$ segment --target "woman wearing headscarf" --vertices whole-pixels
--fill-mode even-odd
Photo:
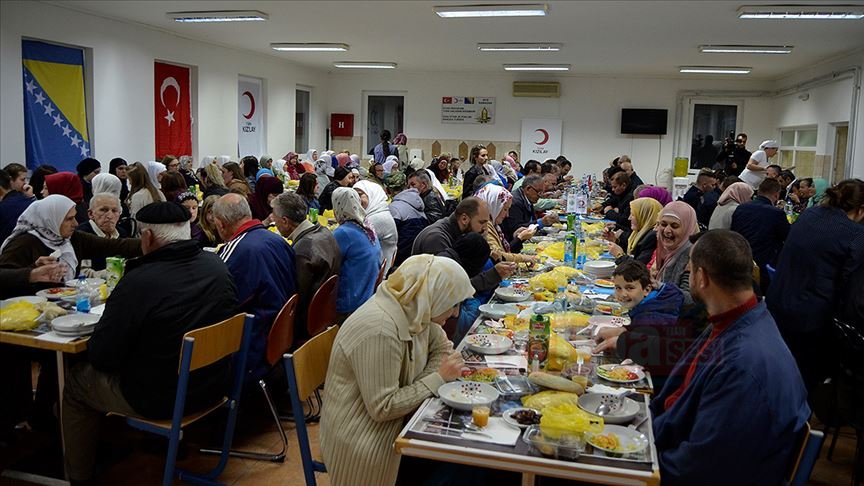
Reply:
[[[292,180],[299,180],[302,175],[306,172],[305,168],[299,164],[299,158],[297,154],[293,152],[290,152],[283,157],[285,163],[282,169],[287,176]]]
[[[394,155],[389,155],[385,160],[381,165],[382,165],[384,171],[385,177],[395,170],[398,170],[399,166],[399,162],[398,157]]]
[[[433,174],[435,179],[442,183],[442,184],[448,181],[450,175],[449,166],[449,160],[445,157],[439,157],[432,162],[428,168]]]
[[[343,167],[339,167],[334,171],[333,180],[329,183],[325,187],[318,197],[318,201],[320,205],[321,210],[329,210],[333,209],[332,195],[335,190],[340,187],[351,187],[354,182],[354,176],[349,170]]]
[[[659,202],[664,207],[672,201],[672,197],[669,191],[663,187],[653,186],[642,188],[637,197],[640,198],[651,198]]]
[[[196,176],[194,171],[192,168],[192,160],[191,156],[181,156],[180,159],[181,164],[179,170],[180,174],[184,177],[187,187],[195,186],[200,184],[200,182]]]
[[[397,154],[400,162],[404,164],[408,162],[408,155],[409,157],[407,146],[407,136],[403,133],[398,133],[393,140],[393,144],[396,148]]]
[[[315,175],[310,173],[306,173],[301,176],[297,187],[296,194],[302,197],[306,203],[308,209],[313,209],[320,210],[320,204],[316,196],[318,192],[318,181]]]
[[[269,217],[271,213],[271,208],[270,203],[275,197],[284,192],[284,186],[281,181],[277,178],[269,176],[264,176],[259,179],[256,185],[255,193],[247,198],[249,202],[253,217],[261,221],[266,225],[270,222]]]
[[[269,168],[262,168],[257,171],[255,178],[256,184],[263,177],[261,176],[275,177],[275,175],[273,171]]]
[[[380,242],[385,267],[384,271],[386,275],[393,264],[398,247],[398,235],[395,222],[389,210],[387,197],[382,187],[369,181],[360,181],[353,186],[359,195],[369,223],[375,231]]]
[[[317,149],[310,149],[305,155],[302,161],[303,162],[308,162],[313,164],[318,161],[319,157],[319,153],[318,153]]]
[[[498,177],[501,181],[503,187],[510,187],[517,179],[515,171],[508,165],[496,160],[493,160],[489,162],[495,170]]]
[[[273,159],[271,156],[267,155],[262,155],[258,162],[259,165],[259,169],[270,169],[272,170]]]
[[[121,184],[120,199],[124,209],[124,217],[128,215],[128,206],[125,204],[129,194],[129,187],[127,173],[127,162],[121,158],[113,158],[109,164],[109,173],[116,176],[120,180]]]
[[[21,214],[12,233],[0,247],[0,268],[21,268],[32,267],[39,258],[59,253],[58,260],[66,266],[65,280],[74,279],[78,274],[79,261],[83,259],[92,259],[118,255],[129,258],[141,255],[140,241],[136,239],[112,240],[74,230],[77,226],[75,202],[65,196],[54,194],[32,204]],[[50,284],[33,286],[31,294],[42,288],[54,286]]]
[[[400,458],[393,448],[393,443],[408,416],[426,399],[436,396],[440,386],[459,377],[463,361],[460,354],[454,352],[441,327],[448,318],[458,313],[459,304],[474,293],[464,269],[448,258],[419,254],[408,259],[379,287],[378,292],[343,324],[334,342],[326,379],[327,385],[321,421],[321,448],[331,482],[334,486],[360,484],[388,486],[395,484]]]
[[[166,172],[166,166],[160,162],[154,161],[146,162],[146,168],[147,174],[152,185],[157,189],[161,189],[161,182],[162,174]]]
[[[351,161],[350,155],[346,153],[336,153],[335,157],[337,164],[338,167],[346,167]]]
[[[92,182],[93,194],[106,193],[110,193],[120,198],[122,193],[122,187],[123,185],[120,179],[115,175],[108,173],[101,173],[93,178]]]
[[[318,180],[318,187],[316,196],[320,199],[321,194],[331,181],[331,177],[335,175],[334,169],[332,167],[331,157],[326,155],[321,155],[315,163],[315,174]]]
[[[206,156],[201,159],[198,169],[204,168],[209,165],[214,164],[216,163],[217,157],[215,156]]]
[[[737,182],[732,184],[724,190],[718,200],[718,204],[711,217],[709,223],[709,230],[720,229],[729,229],[731,226],[732,216],[736,208],[740,205],[751,200],[754,192],[752,188],[749,184],[742,182]]]
[[[33,194],[39,199],[43,198],[42,193],[44,186],[46,176],[58,172],[57,168],[51,165],[43,164],[36,168],[33,172],[30,178],[30,184],[33,189]]]
[[[381,248],[377,235],[368,221],[358,193],[351,188],[341,187],[333,192],[334,215],[340,226],[332,233],[339,246],[342,257],[342,264],[340,269],[336,308],[337,312],[347,315],[353,312],[370,298],[373,292],[382,259]]]
[[[682,201],[673,201],[662,209],[656,228],[658,242],[653,265],[650,270],[653,278],[659,282],[674,284],[684,291],[689,303],[689,272],[688,267],[691,244],[690,237],[698,232],[698,223],[695,211],[692,206]]]
[[[631,226],[631,232],[628,238],[626,253],[618,244],[609,243],[609,253],[616,258],[616,266],[629,258],[637,260],[647,265],[650,261],[657,247],[657,237],[655,226],[663,207],[659,202],[651,198],[640,198],[630,202],[631,209],[629,219]]]
[[[825,196],[826,192],[829,187],[829,184],[827,180],[823,178],[813,178],[813,186],[815,191],[814,195],[810,197],[808,203],[807,208],[819,205],[822,201]]]
[[[361,159],[359,155],[357,154],[352,154],[349,156],[350,160],[348,164],[349,165],[353,168],[360,168],[361,166]]]
[[[225,164],[231,161],[231,157],[227,155],[221,155],[219,156],[214,158],[213,162],[220,168]]]
[[[62,195],[72,200],[76,205],[77,212],[76,217],[79,224],[88,221],[87,215],[88,205],[84,200],[84,191],[80,177],[70,172],[59,172],[45,176],[45,182],[41,193],[44,198],[51,194]]]
[[[241,159],[239,165],[242,170],[245,179],[250,189],[250,193],[254,191],[256,182],[256,176],[260,168],[258,159],[254,156],[248,155]]]
[[[539,260],[536,256],[519,254],[522,248],[523,240],[515,236],[512,241],[508,241],[499,226],[508,215],[512,202],[512,195],[505,188],[492,184],[483,186],[475,196],[485,201],[489,209],[490,218],[486,226],[484,234],[491,251],[493,261],[524,262],[535,262]],[[525,235],[528,239],[532,233],[528,232],[520,232],[520,235]]]

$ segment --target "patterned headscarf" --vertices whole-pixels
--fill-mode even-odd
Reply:
[[[352,222],[360,226],[366,233],[371,243],[375,243],[377,237],[371,226],[366,221],[366,212],[362,206],[359,195],[354,189],[346,187],[339,187],[334,190],[332,194],[332,199],[334,214],[335,218],[339,224],[344,224],[348,222]]]
[[[398,166],[399,162],[398,157],[393,155],[389,155],[386,159],[383,165],[385,175],[391,172],[395,166]]]
[[[63,238],[60,234],[60,228],[68,212],[75,207],[75,203],[68,197],[57,194],[52,194],[40,200],[36,201],[29,205],[18,218],[16,226],[0,247],[0,253],[17,236],[24,233],[28,233],[36,237],[49,249],[60,252],[59,260],[67,265],[66,279],[75,279],[75,271],[78,264],[78,260],[69,238]],[[70,173],[74,178],[78,177]]]
[[[403,133],[398,133],[391,143],[394,145],[406,145],[407,143],[407,136]]]
[[[374,298],[388,301],[401,309],[408,324],[409,334],[416,335],[423,331],[432,323],[431,319],[442,314],[474,294],[474,290],[464,269],[456,262],[448,258],[429,255],[416,255],[405,260],[399,267],[379,288]]]
[[[489,208],[490,214],[490,223],[494,226],[505,252],[510,252],[510,246],[509,241],[505,238],[502,230],[497,222],[497,218],[501,213],[506,203],[512,200],[512,194],[504,188],[500,186],[492,184],[488,184],[479,189],[476,196],[486,202]]]

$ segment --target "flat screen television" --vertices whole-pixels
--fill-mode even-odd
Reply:
[[[662,109],[628,109],[626,108],[621,110],[621,134],[640,134],[663,135],[667,134],[667,114],[668,110]]]

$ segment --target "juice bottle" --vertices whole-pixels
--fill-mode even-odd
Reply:
[[[547,315],[536,314],[531,317],[529,325],[529,332],[528,355],[533,358],[535,357],[541,362],[545,362],[548,354],[550,335],[550,321]]]

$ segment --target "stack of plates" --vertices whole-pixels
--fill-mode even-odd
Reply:
[[[615,265],[614,261],[602,260],[596,260],[592,261],[589,261],[584,264],[583,270],[586,274],[595,279],[609,279],[612,275],[615,269]]]
[[[59,317],[53,320],[51,323],[52,328],[57,335],[67,337],[75,337],[88,335],[93,333],[94,329],[101,316],[92,314],[77,313]]]

